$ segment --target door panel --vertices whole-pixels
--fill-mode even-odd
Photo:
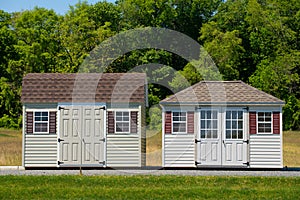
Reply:
[[[60,159],[58,159],[66,165],[75,164],[79,165],[80,163],[80,159],[79,154],[81,146],[80,139],[78,133],[80,127],[80,123],[79,116],[80,109],[79,107],[75,107],[73,108],[68,108],[61,110],[60,115],[61,125],[61,129],[60,133],[62,133],[60,138],[61,140],[59,145],[60,149],[59,148],[60,154]]]
[[[208,109],[206,110],[201,110],[200,113],[200,134],[198,134],[197,143],[197,147],[198,151],[197,162],[200,165],[221,165],[221,150],[220,146],[221,140],[221,135],[220,128],[221,126],[219,118],[219,109]]]
[[[246,162],[247,164],[247,143],[243,142],[246,137],[245,130],[245,115],[242,109],[236,109],[232,110],[228,109],[224,111],[224,120],[225,122],[223,128],[225,133],[223,137],[224,137],[224,142],[223,151],[225,155],[224,159],[223,157],[222,165],[233,166],[241,166],[245,165]]]
[[[99,107],[91,106],[64,106],[60,111],[60,131],[59,154],[59,160],[62,166],[64,165],[69,166],[76,166],[80,165],[85,166],[94,165],[103,165],[105,160],[105,144],[104,121],[104,110]]]
[[[243,109],[231,109],[233,110],[223,108],[204,109],[199,110],[199,130],[197,138],[197,165],[212,166],[246,166],[247,160],[247,151],[248,146],[246,142],[247,138],[245,131],[245,123],[246,125],[245,114]]]

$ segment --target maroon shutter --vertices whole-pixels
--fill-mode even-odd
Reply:
[[[171,134],[172,130],[172,116],[170,111],[166,111],[168,112],[165,112],[165,134]]]
[[[138,112],[136,111],[131,111],[130,114],[131,119],[130,128],[130,132],[133,133],[137,133],[137,118]]]
[[[28,134],[32,134],[33,132],[33,112],[26,112],[26,133]]]
[[[249,112],[249,124],[250,134],[255,134],[257,133],[257,129],[256,124],[257,123],[256,120],[256,112]]]
[[[187,133],[192,134],[194,134],[194,112],[190,111],[191,112],[187,112]]]
[[[273,112],[273,134],[280,134],[280,113],[278,112]]]
[[[49,133],[56,134],[56,126],[57,128],[56,124],[57,126],[56,117],[56,111],[53,111],[49,112]]]
[[[112,111],[108,111],[108,133],[114,133],[115,126],[114,128],[115,125],[114,118],[114,112]]]

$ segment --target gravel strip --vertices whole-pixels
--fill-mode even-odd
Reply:
[[[131,170],[124,170],[120,169],[110,170],[104,169],[102,170],[82,170],[83,175],[91,176],[98,175],[125,175],[129,176],[136,175],[173,175],[196,176],[250,176],[283,177],[300,177],[300,171],[257,171],[251,170],[252,171],[229,170],[205,170],[201,169],[201,170],[197,169],[193,170],[135,170],[129,169]],[[80,170],[0,170],[0,175],[80,175]]]

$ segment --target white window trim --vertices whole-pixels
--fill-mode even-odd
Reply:
[[[257,132],[256,130],[257,134],[265,135],[263,134],[268,135],[274,134],[273,133],[273,112],[275,111],[265,110],[258,110],[260,111],[256,111],[256,126]],[[269,132],[259,132],[258,129],[259,128],[258,125],[259,124],[258,119],[258,113],[262,113],[261,112],[265,113],[267,112],[271,113],[271,123],[270,121],[271,127],[271,131]],[[260,123],[264,123],[266,122],[262,122]]]
[[[49,134],[50,118],[50,111],[48,110],[34,110],[33,113],[33,134]],[[40,121],[36,122],[35,119],[35,113],[38,112],[42,112],[40,113],[45,112],[49,113],[48,114],[48,120],[47,122],[45,121]],[[47,132],[39,132],[35,131],[35,124],[38,123],[47,123],[47,128]]]
[[[130,134],[131,132],[131,110],[114,110],[114,122],[115,134]],[[128,121],[129,125],[129,131],[127,132],[121,132],[117,131],[117,123],[116,116],[116,112],[128,112],[129,114],[129,123]],[[117,121],[120,122],[126,122],[124,121]]]
[[[188,129],[187,124],[188,124],[187,121],[188,118],[187,113],[189,111],[183,111],[177,110],[179,111],[175,110],[173,112],[172,110],[171,122],[172,128],[171,126],[172,130],[172,134],[187,134],[187,127]],[[185,113],[186,117],[185,126],[185,132],[174,132],[174,131],[173,127],[174,128],[173,113],[175,113],[178,112]],[[184,123],[181,121],[175,121],[175,123]]]

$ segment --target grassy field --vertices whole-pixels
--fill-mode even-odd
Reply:
[[[22,137],[21,131],[9,130],[4,129],[0,129],[0,166],[3,165],[9,166],[12,165],[21,165]],[[300,167],[300,132],[294,131],[285,131],[284,134],[283,144],[284,146],[283,152],[284,156],[284,166],[293,167]],[[146,161],[148,166],[161,166],[161,132],[157,133],[153,132],[147,132],[147,159]]]
[[[284,131],[283,144],[283,153],[284,157],[283,158],[284,162],[284,166],[293,167],[300,167],[300,131],[296,132],[297,131],[286,131],[285,133]]]
[[[0,176],[0,199],[298,199],[300,195],[300,178],[258,177],[203,177],[181,176]]]
[[[0,127],[0,166],[7,165],[5,166],[17,165],[21,165],[22,159],[21,153],[22,151],[22,135],[21,131],[2,129]]]

